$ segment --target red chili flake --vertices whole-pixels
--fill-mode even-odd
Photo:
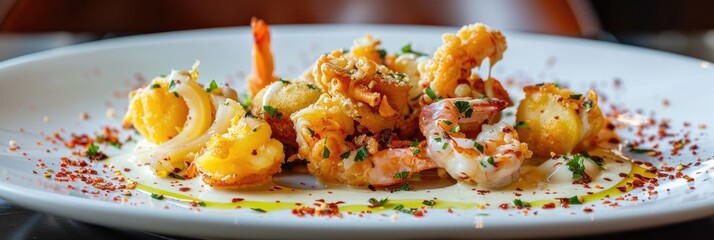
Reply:
[[[622,192],[626,192],[627,190],[627,188],[623,186],[619,186],[621,187],[617,187],[618,190]]]
[[[552,209],[556,207],[555,203],[547,203],[543,205],[542,208],[545,209]]]
[[[191,190],[191,188],[189,187],[183,187],[178,189],[182,192],[187,192]]]
[[[244,198],[234,198],[230,201],[232,201],[232,203],[241,202],[239,201],[244,201]]]
[[[584,212],[588,213],[593,212],[593,209],[585,207],[583,209]]]
[[[628,177],[628,174],[626,173],[620,173],[618,174],[619,176],[625,178],[623,177]]]
[[[500,208],[505,210],[509,208],[509,204],[507,203],[503,203],[499,205],[499,209]]]
[[[451,214],[453,213],[453,210],[450,208],[448,208],[447,211],[450,215]]]

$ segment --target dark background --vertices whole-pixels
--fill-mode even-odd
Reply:
[[[580,0],[533,0],[529,1],[507,0],[497,1],[437,0],[354,0],[334,1],[322,0],[218,1],[156,0],[0,0],[0,60],[37,51],[84,42],[137,34],[205,28],[247,26],[252,16],[261,17],[271,24],[356,23],[442,25],[454,26],[482,22],[503,30],[522,31],[602,40],[662,50],[714,61],[714,1]],[[0,199],[0,238],[13,239],[174,239],[170,237],[146,233],[111,229],[82,223],[64,218],[51,216],[16,207]],[[592,237],[633,238],[682,238],[708,235],[714,223],[714,218],[695,221],[663,227]]]

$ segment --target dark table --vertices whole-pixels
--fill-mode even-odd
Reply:
[[[81,222],[66,218],[36,212],[18,207],[0,199],[0,237],[9,240],[34,239],[100,239],[104,240],[121,239],[187,239],[179,237],[168,236],[151,233],[109,228]],[[589,236],[583,238],[598,239],[604,238],[621,239],[682,239],[708,235],[714,227],[714,217],[667,226],[612,234]]]

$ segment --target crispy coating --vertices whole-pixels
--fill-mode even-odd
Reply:
[[[526,95],[519,105],[516,120],[525,124],[517,129],[522,140],[528,143],[529,147],[537,156],[550,157],[552,153],[561,155],[572,153],[577,150],[587,150],[591,145],[585,144],[596,137],[604,124],[604,119],[597,102],[598,98],[596,93],[591,90],[584,94],[578,94],[570,90],[560,88],[553,84],[547,84],[540,86],[528,86],[524,88]]]
[[[333,96],[341,96],[350,102],[346,110],[347,114],[356,120],[371,133],[378,133],[384,129],[392,129],[404,121],[402,117],[408,113],[408,93],[410,88],[407,76],[393,71],[366,58],[346,55],[339,51],[334,51],[328,55],[323,55],[317,60],[313,73],[316,83],[328,93]]]

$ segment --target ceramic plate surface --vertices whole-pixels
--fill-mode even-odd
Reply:
[[[3,146],[0,155],[0,197],[27,208],[107,226],[185,236],[227,238],[281,238],[298,236],[302,238],[402,238],[547,237],[580,235],[656,226],[714,215],[714,181],[710,181],[714,146],[711,138],[714,120],[710,105],[714,102],[714,69],[710,63],[681,56],[602,42],[507,32],[508,48],[503,60],[494,67],[491,75],[508,83],[513,99],[521,99],[520,83],[558,82],[579,91],[595,87],[608,104],[627,111],[621,117],[624,127],[619,130],[624,141],[635,141],[637,125],[646,123],[650,118],[667,121],[666,131],[675,135],[648,144],[660,143],[661,158],[627,152],[628,156],[660,167],[664,162],[673,167],[681,163],[688,167],[681,172],[694,180],[689,182],[680,176],[672,180],[662,179],[652,189],[640,188],[619,196],[625,199],[612,206],[617,195],[601,201],[588,201],[584,207],[592,208],[593,212],[583,211],[583,206],[549,209],[534,207],[527,212],[512,208],[504,211],[493,205],[480,210],[475,204],[428,209],[422,218],[388,209],[360,215],[358,206],[348,214],[349,206],[344,208],[342,217],[296,217],[284,203],[281,210],[263,213],[247,208],[235,209],[229,199],[256,194],[237,191],[218,191],[204,188],[196,181],[184,183],[192,189],[184,192],[170,190],[178,184],[150,178],[142,168],[124,172],[124,177],[138,181],[142,186],[129,197],[121,195],[121,191],[105,191],[81,181],[63,182],[51,179],[61,167],[60,158],[71,153],[65,148],[51,143],[54,131],[66,137],[73,133],[93,133],[105,126],[118,126],[127,105],[126,96],[129,90],[173,69],[188,69],[197,58],[201,61],[201,83],[213,79],[241,88],[250,69],[252,36],[246,27],[157,34],[100,41],[28,55],[0,63],[0,142]],[[334,49],[349,47],[354,39],[368,33],[381,40],[384,48],[391,52],[398,51],[405,43],[412,43],[413,48],[431,53],[441,44],[441,35],[457,28],[361,25],[323,25],[319,26],[276,26],[271,29],[277,76],[297,76],[320,55]],[[416,199],[450,199],[447,195],[438,196],[438,189],[432,193],[349,190],[340,190],[331,195],[317,188],[314,198],[308,189],[291,193],[277,190],[258,200],[311,205],[316,198],[323,198],[329,202],[356,198],[366,204],[367,196]],[[91,162],[98,176],[112,177],[114,171],[133,166],[124,162],[122,156],[132,150],[128,144],[120,150],[106,147],[107,154],[114,157],[107,162]],[[281,184],[287,189],[299,182],[312,181],[297,177],[282,176]],[[177,201],[173,197],[207,202],[209,207],[191,207],[187,201]],[[678,153],[672,155],[672,141],[689,139]],[[168,199],[160,200],[150,198],[150,191],[163,191]],[[475,193],[463,202],[476,201],[485,197]],[[8,152],[12,140],[21,148]],[[79,113],[86,113],[90,118],[81,121]],[[108,109],[115,110],[115,118],[108,117]],[[52,168],[50,179],[44,176]]]

